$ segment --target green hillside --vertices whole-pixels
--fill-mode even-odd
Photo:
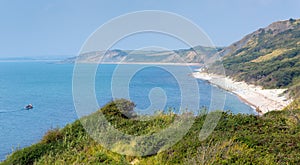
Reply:
[[[147,121],[135,120],[135,116],[132,110],[132,103],[124,100],[117,100],[119,101],[109,103],[101,109],[93,114],[66,126],[65,128],[50,130],[43,138],[40,142],[29,147],[16,151],[5,160],[1,165],[12,164],[107,164],[145,164],[143,165],[156,164],[300,164],[300,110],[295,110],[292,116],[289,111],[280,111],[268,113],[261,117],[250,115],[234,115],[228,112],[223,114],[216,128],[210,136],[205,141],[200,141],[198,137],[202,126],[207,115],[204,113],[198,116],[191,116],[195,122],[184,137],[177,143],[166,150],[150,156],[131,156],[121,155],[108,150],[95,141],[87,134],[80,121],[84,122],[89,121],[97,128],[102,126],[103,122],[98,116],[101,111],[107,119],[116,129],[131,135],[149,135],[168,127],[174,120],[181,116],[170,113],[166,114],[158,113],[153,116],[149,116]],[[160,147],[160,141],[147,141],[149,146]],[[118,110],[119,105],[125,105],[125,109]],[[127,117],[129,113],[132,118]],[[123,112],[127,113],[126,117]],[[121,145],[117,147],[125,147]],[[130,145],[137,145],[133,143]]]
[[[275,22],[265,28],[262,28],[246,36],[241,40],[235,43],[221,51],[220,54],[223,58],[223,63],[226,70],[226,74],[238,80],[242,80],[253,84],[260,85],[266,88],[290,88],[294,95],[300,84],[300,19],[290,19],[290,20]]]

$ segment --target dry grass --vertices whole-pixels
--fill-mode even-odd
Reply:
[[[251,61],[252,62],[256,62],[256,63],[260,62],[267,61],[275,57],[279,56],[284,53],[291,50],[292,49],[277,49],[275,50],[270,53],[263,56],[261,56],[258,58]]]

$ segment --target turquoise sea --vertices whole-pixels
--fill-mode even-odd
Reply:
[[[72,88],[73,64],[59,64],[44,62],[0,62],[0,160],[6,159],[4,157],[16,149],[31,145],[39,141],[47,130],[58,127],[62,127],[78,118],[73,103]],[[123,65],[121,72],[116,79],[112,79],[117,65],[112,64],[100,65],[95,78],[95,86],[96,96],[99,106],[102,106],[113,99],[112,92],[112,80],[117,85],[122,82],[130,76],[130,81],[128,84],[128,91],[130,99],[136,103],[138,110],[149,109],[138,113],[149,114],[154,113],[155,109],[148,108],[153,103],[159,103],[160,100],[166,100],[166,104],[160,109],[165,110],[172,108],[177,113],[181,103],[182,92],[179,87],[184,86],[191,98],[196,93],[200,95],[199,102],[201,106],[209,107],[212,88],[226,95],[226,100],[224,110],[230,110],[234,113],[254,113],[253,109],[242,102],[239,98],[232,94],[212,86],[206,82],[201,80],[196,80],[192,77],[182,68],[186,66],[170,66],[174,72],[172,74],[159,67],[145,65],[142,70],[140,70],[133,75],[128,73],[138,65]],[[156,89],[165,97],[163,98],[150,97],[149,94],[154,91],[151,89]],[[196,81],[199,89],[198,91],[188,89],[191,81]],[[30,103],[35,107],[31,110],[24,110],[23,107]],[[177,81],[179,75],[185,82],[178,83]],[[190,67],[191,71],[197,67]]]

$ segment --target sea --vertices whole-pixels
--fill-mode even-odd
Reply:
[[[5,159],[5,157],[14,151],[31,145],[40,141],[44,134],[49,130],[55,128],[61,128],[81,117],[97,110],[97,108],[86,112],[84,114],[75,109],[73,90],[80,89],[74,86],[73,77],[76,72],[74,72],[74,64],[63,64],[47,61],[32,61],[28,62],[18,61],[0,61],[0,161]],[[191,74],[198,66],[163,66],[140,64],[124,64],[120,65],[114,64],[100,64],[93,75],[94,93],[99,108],[112,100],[119,98],[128,98],[136,104],[136,110],[138,114],[150,115],[158,111],[181,113],[183,109],[197,114],[201,109],[205,108],[209,109],[213,102],[217,93],[222,96],[225,100],[223,109],[218,109],[226,111],[229,110],[233,113],[238,113],[255,114],[253,108],[243,102],[235,95],[211,85],[205,81],[193,78]],[[30,110],[23,109],[28,104],[33,104],[34,108]],[[81,68],[89,68],[91,64],[81,64]],[[77,91],[76,94],[81,93]]]

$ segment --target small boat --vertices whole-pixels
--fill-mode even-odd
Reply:
[[[25,107],[26,110],[33,109],[33,105],[31,104],[29,104],[26,106]]]

